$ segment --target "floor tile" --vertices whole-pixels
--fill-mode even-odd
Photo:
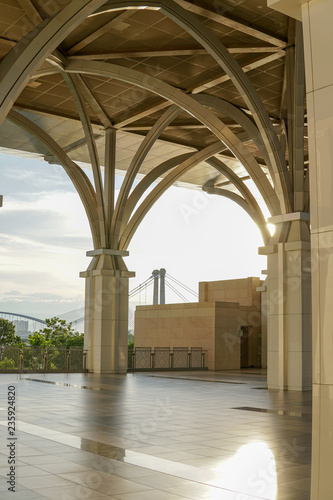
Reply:
[[[240,500],[245,494],[246,500],[273,499],[268,490],[261,495],[250,485],[249,478],[258,479],[261,473],[267,473],[270,480],[267,484],[278,488],[277,500],[309,500],[311,445],[311,393],[297,393],[262,390],[255,390],[266,385],[265,372],[256,370],[225,372],[199,372],[138,373],[129,375],[65,374],[25,375],[17,378],[19,401],[18,423],[21,427],[18,444],[17,491],[14,500],[64,499],[157,500]],[[8,462],[3,435],[6,429],[6,414],[0,409],[0,477],[6,478]],[[1,399],[13,377],[0,373],[0,407],[4,406]],[[260,446],[268,460],[264,465],[254,459],[256,446]],[[7,500],[8,494],[5,483],[0,481],[0,499]]]

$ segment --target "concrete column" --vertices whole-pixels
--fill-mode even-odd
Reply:
[[[161,268],[159,273],[160,277],[160,304],[165,304],[165,278],[166,270],[163,268]]]
[[[261,254],[266,254],[268,259],[267,290],[266,310],[264,312],[267,318],[267,350],[268,388],[284,390],[284,389],[302,391],[311,389],[312,379],[311,312],[311,262],[309,236],[306,221],[293,221],[291,225],[287,242],[269,245],[259,250]],[[301,232],[305,241],[299,240],[293,241],[296,235],[300,237]],[[304,230],[296,230],[296,226],[300,229],[304,225]],[[292,218],[294,214],[288,215]]]
[[[332,464],[333,460],[333,297],[333,140],[333,67],[332,62],[333,40],[333,0],[269,0],[279,10],[302,19],[305,51],[308,125],[310,164],[311,238],[313,335],[313,407],[311,500],[331,500],[333,488]]]
[[[261,331],[260,330],[261,338],[261,368],[267,368],[267,279],[261,286],[256,289],[261,293]]]
[[[328,500],[332,498],[333,484],[332,466],[333,460],[333,293],[333,124],[333,67],[332,62],[333,40],[333,4],[331,0],[317,0],[306,3],[302,8],[303,27],[305,42],[305,48],[310,164],[311,235],[312,252],[313,354],[313,412],[312,455],[312,499]]]
[[[152,274],[154,278],[153,291],[153,305],[158,305],[158,291],[159,273],[160,273],[159,270],[153,270]]]
[[[93,257],[87,271],[79,274],[86,279],[85,294],[85,343],[84,347],[87,351],[87,367],[90,372],[97,373],[127,373],[128,332],[128,294],[129,278],[135,274],[128,271],[121,256],[129,253],[103,249],[87,252],[87,255]]]

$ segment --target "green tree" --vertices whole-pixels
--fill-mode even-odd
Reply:
[[[131,345],[133,344],[134,346],[134,335],[132,333],[128,332],[128,343],[129,347],[131,343]]]
[[[24,345],[24,343],[20,337],[16,335],[15,334],[15,325],[10,321],[3,318],[0,318],[0,344],[5,345]]]
[[[13,359],[6,357],[4,357],[0,362],[0,369],[5,370],[17,370],[17,365]]]
[[[72,327],[72,323],[69,323],[56,317],[50,319],[46,319],[46,327],[28,336],[30,345],[43,347],[54,346],[65,346],[68,348],[72,346],[83,346],[84,342],[84,335],[76,331]]]

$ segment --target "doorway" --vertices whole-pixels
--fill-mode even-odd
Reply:
[[[249,326],[241,326],[239,330],[240,336],[240,342],[241,348],[240,350],[241,360],[240,364],[241,368],[248,368],[249,366]]]

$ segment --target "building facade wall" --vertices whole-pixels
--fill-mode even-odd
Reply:
[[[199,282],[199,302],[215,301],[228,302],[235,302],[242,306],[255,306],[260,308],[260,292],[257,292],[256,288],[261,286],[261,282],[260,278],[254,277],[247,277],[249,278],[218,281],[204,282]]]
[[[200,347],[207,351],[206,363],[211,369],[215,369],[214,349],[215,307],[214,303],[190,304],[172,304],[148,306],[137,306],[135,316],[134,343],[135,347],[149,347],[153,348],[158,347]]]
[[[246,341],[247,359],[247,366],[260,367],[259,345],[261,318],[260,305],[260,293],[256,291],[256,287],[260,284],[260,280],[255,278],[240,280],[229,280],[225,282],[218,282],[200,283],[201,296],[198,303],[171,304],[148,306],[137,306],[135,316],[134,347],[189,347],[200,347],[207,352],[206,357],[206,365],[210,370],[239,369],[241,365],[241,358],[242,344]],[[203,297],[212,295],[218,297],[224,294],[229,298],[240,296],[239,301],[248,305],[241,305],[237,302],[216,300],[205,301]],[[241,336],[242,327],[247,327],[248,340]],[[233,282],[232,293],[225,293],[229,282]],[[222,284],[226,282],[226,288]]]

